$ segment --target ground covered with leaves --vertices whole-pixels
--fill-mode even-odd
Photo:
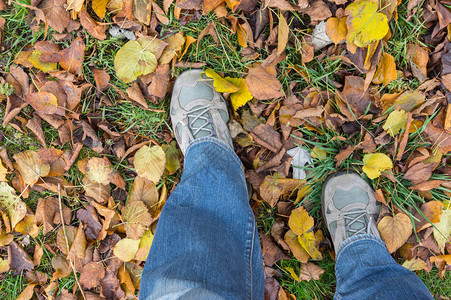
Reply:
[[[231,129],[236,153],[243,162],[250,190],[250,201],[258,222],[265,266],[265,299],[332,299],[335,290],[334,249],[321,215],[320,194],[325,177],[338,170],[354,170],[372,183],[381,206],[378,228],[392,256],[406,267],[417,273],[437,299],[451,298],[451,181],[451,43],[451,3],[447,0],[359,0],[157,0],[0,0],[0,114],[2,121],[0,128],[0,296],[5,299],[137,299],[141,274],[164,203],[180,180],[184,159],[175,141],[168,115],[171,87],[178,74],[190,68],[202,68],[230,103]]]

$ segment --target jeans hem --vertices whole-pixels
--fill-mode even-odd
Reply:
[[[336,260],[337,262],[340,256],[340,255],[345,248],[353,244],[354,243],[364,240],[372,240],[379,243],[380,244],[384,247],[386,247],[385,243],[379,238],[374,235],[370,234],[360,234],[358,235],[352,236],[343,241],[338,250],[336,256]]]
[[[241,169],[245,169],[241,161],[234,151],[230,146],[218,139],[214,137],[202,137],[204,138],[199,138],[192,141],[188,146],[186,152],[185,157],[189,156],[188,155],[189,150],[194,146],[198,144],[210,142],[208,143],[214,143],[216,144],[225,150],[229,153],[230,153],[233,158],[238,164],[241,168]]]

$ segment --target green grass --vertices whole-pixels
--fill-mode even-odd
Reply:
[[[451,272],[446,271],[442,279],[441,277],[440,279],[439,270],[434,266],[432,270],[427,274],[424,270],[417,272],[417,274],[421,280],[425,283],[432,295],[437,299],[448,299],[449,295],[451,295]],[[441,296],[442,298],[438,297]]]
[[[0,286],[0,296],[4,299],[13,300],[11,299],[16,299],[27,285],[27,281],[25,277],[21,274],[17,275],[10,271],[1,275]]]

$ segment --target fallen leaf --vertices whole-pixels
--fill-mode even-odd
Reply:
[[[97,68],[92,68],[92,72],[97,89],[102,92],[103,91],[109,86],[110,77],[108,73],[104,70],[96,69]]]
[[[80,273],[80,276],[79,281],[82,288],[87,289],[91,289],[95,288],[100,285],[100,281],[105,275],[105,270],[101,262],[91,262],[86,265],[83,268]]]
[[[16,299],[17,300],[28,300],[32,298],[34,293],[34,287],[38,284],[29,284],[19,295]]]
[[[105,15],[106,11],[106,7],[109,1],[110,0],[92,0],[92,8],[93,10],[100,19],[103,19]]]
[[[429,55],[427,51],[422,47],[416,44],[409,44],[407,45],[406,58],[405,56],[406,61],[410,61],[411,63],[415,64],[424,76],[427,76],[427,66],[429,59]]]
[[[346,17],[338,18],[332,17],[326,20],[326,32],[329,37],[336,45],[345,40],[347,33]]]
[[[57,63],[50,63],[41,61],[41,57],[44,52],[39,50],[35,50],[28,56],[27,60],[32,63],[33,66],[38,69],[46,73],[48,73],[52,71],[56,71],[58,69],[57,67]]]
[[[347,22],[348,31],[347,38],[348,43],[352,43],[359,47],[364,47],[385,37],[389,30],[387,17],[381,13],[378,12],[378,4],[369,0],[365,0],[352,3],[346,7],[345,13],[348,17]]]
[[[245,48],[248,47],[248,37],[246,32],[242,25],[239,22],[237,25],[237,31],[236,29],[238,43],[241,47]]]
[[[125,296],[127,299],[132,298],[135,296],[135,290],[136,290],[130,275],[129,272],[125,266],[125,263],[119,268],[118,273],[118,278],[120,283],[121,289],[125,292]]]
[[[394,111],[390,113],[383,126],[384,131],[385,130],[393,137],[399,133],[401,129],[405,127],[406,126],[407,118],[407,114],[405,111],[401,110],[394,110]]]
[[[67,5],[66,0],[51,0],[43,2],[42,10],[45,16],[45,19],[49,26],[56,30],[58,33],[62,33],[69,26],[70,20],[69,12],[67,11],[65,6]]]
[[[233,93],[238,91],[239,89],[240,88],[231,82],[223,78],[212,69],[206,69],[205,74],[209,77],[213,79],[213,85],[215,88],[217,92],[224,93]]]
[[[132,185],[129,196],[129,202],[137,201],[141,201],[145,203],[150,213],[152,213],[156,210],[159,198],[159,195],[155,185],[152,181],[148,180],[145,178],[139,176],[135,178],[135,179]]]
[[[448,207],[444,209],[440,218],[440,222],[434,224],[435,228],[433,230],[433,234],[441,253],[444,253],[446,243],[450,243],[451,231],[451,207],[448,203]]]
[[[61,59],[59,62],[62,68],[80,77],[82,76],[82,67],[84,56],[85,44],[81,38],[82,37],[77,37],[71,44],[67,49],[60,51]]]
[[[140,239],[151,224],[152,222],[152,217],[148,211],[147,207],[143,202],[139,201],[134,201],[128,203],[122,210],[122,217],[124,221],[124,225],[127,236],[133,239]]]
[[[325,270],[315,264],[310,262],[308,262],[304,264],[301,264],[301,269],[299,277],[301,281],[304,280],[308,281],[308,282],[313,279],[314,280],[319,280],[322,273],[323,275],[324,271]]]
[[[289,259],[289,257],[277,246],[271,241],[270,237],[264,234],[260,234],[260,238],[262,247],[262,252],[263,260],[266,266],[272,266],[277,262],[282,259]]]
[[[63,256],[59,255],[57,256],[53,256],[51,260],[51,264],[55,271],[52,276],[51,282],[59,278],[64,278],[69,276],[72,272],[72,268],[71,268],[69,263]]]
[[[272,71],[269,67],[265,69],[261,64],[256,64],[255,66],[250,68],[247,76],[245,79],[247,85],[253,97],[259,100],[263,100],[270,99],[279,98],[283,96],[283,94],[281,90],[282,86],[280,82],[276,79],[276,73]]]
[[[420,162],[409,168],[406,173],[405,173],[403,178],[409,180],[414,184],[418,184],[426,181],[432,176],[432,172],[434,168],[435,164],[435,163],[426,164],[422,162]]]
[[[6,176],[8,173],[8,169],[4,167],[3,163],[2,162],[0,157],[0,181],[7,181]]]
[[[176,141],[172,141],[168,146],[168,144],[164,144],[163,143],[162,148],[165,152],[166,158],[166,169],[169,174],[173,174],[178,171],[181,167],[181,153],[177,146],[177,145]]]
[[[275,153],[278,153],[282,147],[282,142],[280,134],[276,131],[274,129],[271,125],[267,124],[260,124],[255,127],[251,133],[251,135],[254,139],[258,143],[271,151]]]
[[[63,116],[65,112],[64,108],[58,105],[58,101],[55,95],[51,93],[45,92],[38,92],[34,93],[28,94],[25,97],[25,101],[29,104],[38,112],[44,114],[55,114]]]
[[[301,281],[299,277],[296,273],[292,267],[286,267],[285,270],[287,270],[289,272],[293,279],[294,279],[299,282]],[[280,294],[280,289],[279,292]]]
[[[3,213],[7,214],[12,229],[14,229],[19,222],[25,217],[27,210],[26,204],[17,196],[15,190],[11,187],[5,182],[0,182],[0,208]]]
[[[165,64],[166,65],[160,65],[156,68],[154,76],[151,83],[148,87],[147,90],[150,95],[163,99],[165,97],[167,90],[170,78],[169,75],[169,65]]]
[[[391,82],[391,81],[396,80],[398,75],[397,74],[396,65],[393,56],[387,53],[383,53],[380,61],[378,65],[377,70],[373,78],[372,82],[376,84],[382,84],[385,86]]]
[[[156,68],[157,64],[157,60],[155,54],[151,52],[149,48],[144,48],[139,41],[128,41],[116,54],[114,62],[114,67],[116,71],[117,77],[127,83],[134,81],[137,77],[141,75],[145,75],[153,72]]]
[[[406,91],[398,97],[396,99],[394,109],[396,110],[400,109],[406,111],[406,112],[410,112],[417,108],[422,104],[425,102],[425,98],[424,94],[421,93],[416,91]]]
[[[165,40],[165,41],[168,45],[167,46],[164,50],[158,62],[160,64],[169,64],[172,59],[180,54],[184,44],[185,44],[185,38],[181,32],[168,36]]]
[[[294,257],[298,260],[303,263],[306,263],[310,257],[309,255],[304,249],[301,245],[298,240],[298,236],[291,230],[288,230],[284,237],[284,240],[288,245]]]
[[[16,242],[12,241],[8,246],[8,254],[9,270],[18,272],[19,273],[24,270],[31,270],[35,267],[34,266],[33,262],[23,248],[19,246]]]
[[[417,259],[407,260],[401,265],[404,267],[412,271],[418,271],[422,270],[427,271],[427,267],[426,262],[418,258]]]
[[[22,233],[24,235],[28,235],[34,238],[38,236],[40,232],[41,228],[37,226],[37,224],[36,219],[34,215],[26,215],[15,227],[15,231]],[[0,195],[0,199],[1,201],[1,197]]]
[[[363,161],[364,165],[362,169],[365,174],[371,179],[374,179],[380,176],[382,171],[393,168],[393,164],[390,158],[386,155],[382,153],[375,153],[371,154],[366,154],[363,159]]]
[[[235,92],[230,95],[230,99],[232,104],[233,109],[236,110],[240,107],[244,106],[245,104],[253,98],[251,93],[245,81],[245,79],[239,78],[234,78],[226,77],[226,80],[230,82],[239,88],[238,91]]]
[[[389,252],[389,253],[393,253],[403,245],[408,239],[412,233],[412,223],[410,219],[406,214],[402,213],[397,213],[394,217],[390,216],[386,216],[382,218],[377,227],[381,235],[381,238],[385,243]]]
[[[165,154],[163,150],[160,146],[155,146],[149,147],[145,145],[140,148],[135,154],[134,159],[134,166],[138,176],[141,176],[155,183],[158,183],[165,169],[166,162],[166,158]]]
[[[316,260],[320,260],[323,258],[322,255],[317,246],[317,240],[315,235],[313,231],[310,231],[298,236],[298,240],[301,245],[308,254],[310,255],[311,259]]]
[[[289,219],[288,224],[291,230],[297,235],[301,235],[312,230],[314,225],[314,221],[312,217],[310,217],[305,209],[301,206],[292,211]]]
[[[149,228],[144,234],[141,238],[139,244],[139,248],[136,254],[134,259],[140,261],[146,261],[147,259],[148,254],[153,241],[154,235],[153,235],[151,230]]]
[[[277,54],[280,55],[285,49],[288,41],[289,33],[289,27],[281,11],[279,11],[279,16],[278,35]]]
[[[106,37],[106,31],[108,27],[104,25],[100,24],[99,24],[88,14],[86,10],[82,10],[79,14],[80,23],[84,29],[85,29],[95,38],[99,40],[104,40]]]
[[[99,184],[106,185],[110,183],[113,176],[111,163],[107,160],[103,158],[90,158],[85,168],[86,176],[90,181]]]
[[[116,257],[117,257],[122,261],[127,262],[133,259],[135,256],[139,248],[140,240],[137,240],[128,238],[124,238],[119,241],[115,246],[113,252]]]

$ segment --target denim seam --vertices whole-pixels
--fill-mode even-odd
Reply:
[[[250,299],[252,300],[253,298],[253,272],[252,268],[253,258],[254,245],[255,237],[255,222],[252,222],[252,229],[251,244],[249,261],[250,277]],[[252,217],[251,216],[251,220],[254,221]]]
[[[363,235],[358,237],[354,236],[349,238],[343,242],[340,246],[338,251],[336,255],[336,261],[338,261],[340,255],[345,248],[354,243],[363,240],[373,240],[385,247],[385,245],[380,239],[375,236],[369,235]]]
[[[244,167],[241,161],[236,154],[232,148],[224,143],[218,139],[213,137],[203,137],[205,138],[200,138],[193,141],[188,145],[187,150],[185,156],[186,157],[189,151],[194,145],[204,142],[212,142],[216,144],[231,154],[234,160],[238,163],[242,170]]]

